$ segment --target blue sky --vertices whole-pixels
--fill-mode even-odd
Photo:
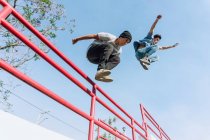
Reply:
[[[156,52],[161,59],[152,65],[149,71],[144,71],[141,67],[139,63],[135,58],[132,43],[123,47],[123,52],[121,56],[121,63],[112,71],[113,83],[106,83],[96,82],[115,100],[128,112],[141,122],[140,118],[139,105],[141,102],[147,108],[172,139],[185,140],[210,139],[210,123],[209,121],[210,113],[209,109],[210,105],[210,89],[209,85],[210,81],[210,62],[210,49],[208,43],[210,31],[210,1],[206,0],[199,1],[193,0],[178,0],[174,1],[160,0],[152,0],[148,1],[136,0],[129,1],[123,0],[93,0],[85,1],[79,0],[75,1],[71,0],[61,1],[65,5],[67,17],[76,19],[76,26],[74,34],[61,33],[55,42],[57,47],[80,68],[93,79],[97,66],[88,62],[86,58],[86,51],[92,40],[88,41],[82,41],[73,46],[71,43],[71,39],[82,35],[103,32],[108,32],[118,36],[123,30],[129,30],[133,36],[133,40],[138,40],[144,37],[158,14],[163,16],[156,27],[155,33],[161,33],[163,38],[159,44],[160,46],[171,45],[179,41],[180,45],[176,48],[164,51]],[[57,93],[64,98],[88,112],[89,102],[89,97],[84,95],[84,93],[43,61],[27,64],[30,66],[29,71],[29,75],[33,78]],[[86,131],[85,124],[88,122],[78,121],[76,116],[72,117],[67,110],[59,106],[39,93],[25,85],[21,82],[17,81],[21,84],[14,92],[46,110],[50,110],[55,115]],[[32,112],[30,108],[25,108],[25,105],[12,98],[12,100],[16,105],[13,112],[30,120],[36,120],[37,112]],[[76,132],[69,134],[69,130],[59,129],[57,124],[52,124],[50,119],[41,124],[45,126],[53,129],[77,139],[83,139],[85,135],[76,136]],[[85,82],[75,73],[70,69],[58,58],[52,52],[49,55],[76,77]],[[16,79],[1,71],[0,75],[4,75],[13,82]],[[105,117],[106,111],[102,111],[99,116]],[[23,113],[22,106],[26,111],[31,113]],[[34,94],[27,94],[32,92]]]

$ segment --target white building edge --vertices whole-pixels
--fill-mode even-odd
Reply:
[[[74,140],[67,137],[49,130],[40,126],[19,118],[18,117],[8,113],[1,110],[0,111],[0,140]]]

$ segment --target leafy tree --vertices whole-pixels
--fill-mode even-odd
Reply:
[[[65,10],[63,5],[56,2],[56,0],[6,0],[19,12],[37,29],[48,39],[53,42],[57,36],[55,35],[60,31],[68,31],[72,33],[75,26],[75,20],[67,21],[64,11]],[[0,27],[0,59],[4,60],[8,63],[17,68],[23,68],[27,62],[39,60],[39,56],[36,54],[28,47],[8,31],[1,26]],[[40,41],[24,26],[13,16],[11,14],[6,20],[13,25],[17,29],[26,36],[42,50],[47,53],[49,52],[49,48],[48,48]],[[0,88],[0,93],[4,93],[3,87],[4,87],[3,81],[1,81]],[[4,98],[8,94],[3,94]]]
[[[107,119],[109,120],[104,120],[104,122],[111,126],[113,128],[115,129],[113,130],[118,130],[118,129],[116,125],[117,119],[118,118],[115,117],[111,118]],[[116,140],[115,135],[114,137],[111,133],[107,132],[104,132],[102,135],[102,137],[108,140]],[[122,128],[123,133],[125,133],[125,129],[127,128],[123,127]],[[94,130],[97,131],[97,130],[98,129]],[[97,138],[95,139],[97,140]]]

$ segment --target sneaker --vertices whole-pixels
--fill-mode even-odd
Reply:
[[[140,59],[140,62],[144,63],[148,65],[150,65],[150,62],[148,58],[147,57],[143,57],[145,58]]]
[[[99,72],[98,70],[95,76],[95,79],[100,81],[100,77],[101,78],[105,76],[107,76],[111,74],[111,71],[109,70],[104,69],[100,69]]]
[[[109,76],[104,76],[100,78],[99,77],[98,81],[107,82],[112,82],[114,80]]]
[[[148,70],[148,65],[145,63],[141,61],[140,62],[141,66],[146,70]]]

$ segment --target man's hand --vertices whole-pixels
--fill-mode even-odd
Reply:
[[[174,45],[168,46],[159,47],[159,50],[164,50],[168,49],[173,48],[179,45],[179,43],[175,43]]]
[[[74,39],[72,39],[72,44],[76,44],[78,41],[78,39],[76,38]]]
[[[158,15],[157,18],[157,19],[161,19],[162,17],[162,15]]]
[[[174,47],[178,46],[180,44],[178,43],[173,44],[175,45],[171,45]]]

